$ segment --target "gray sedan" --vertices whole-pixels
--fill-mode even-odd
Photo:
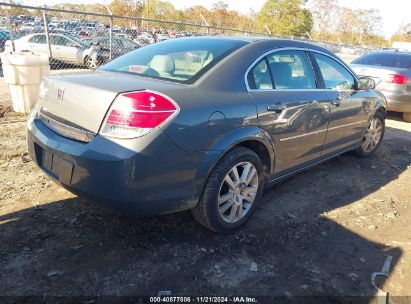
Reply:
[[[373,52],[363,56],[353,61],[351,65],[352,69],[359,75],[372,77],[376,83],[376,88],[384,94],[387,99],[388,105],[388,110],[402,112],[404,120],[411,123],[411,52],[402,52],[395,50],[387,50],[383,51]]]
[[[200,37],[170,40],[144,47],[116,59],[96,71],[46,77],[40,87],[39,99],[28,120],[28,146],[31,157],[43,171],[62,186],[79,195],[89,197],[117,211],[131,215],[148,215],[168,213],[191,209],[198,222],[213,231],[226,232],[239,227],[249,219],[261,200],[264,188],[312,166],[349,151],[354,151],[360,156],[368,156],[374,153],[381,143],[385,129],[386,100],[382,94],[373,90],[374,82],[369,78],[360,79],[334,54],[320,47],[296,41],[249,38]]]

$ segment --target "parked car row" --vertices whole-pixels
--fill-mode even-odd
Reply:
[[[11,17],[16,34],[15,48],[19,51],[34,51],[49,54],[51,50],[51,63],[57,63],[61,65],[76,65],[94,69],[111,60],[144,46],[169,39],[190,36],[197,36],[201,34],[184,31],[160,29],[161,28],[151,28],[127,27],[113,26],[110,34],[110,26],[99,22],[75,19],[70,20],[54,17],[48,17],[47,21],[48,25],[50,42],[50,51],[47,43],[47,39],[43,19],[39,17],[21,15]],[[5,30],[0,36],[0,51],[10,51],[13,47]],[[110,36],[112,43],[110,47]]]
[[[48,20],[50,36],[50,46],[53,63],[82,66],[91,69],[95,69],[111,60],[144,46],[174,38],[193,36],[200,36],[200,33],[177,30],[172,30],[157,28],[146,28],[134,26],[129,27],[114,25],[110,33],[109,26],[99,22],[75,19],[69,20],[53,17]],[[398,111],[403,113],[404,120],[411,122],[411,53],[394,49],[384,50],[385,51],[367,53],[353,62],[351,66],[359,75],[372,77],[376,83],[378,89],[387,97],[389,110]],[[18,24],[14,38],[16,50],[49,53],[46,36],[44,32],[43,18],[21,15],[11,19]],[[0,28],[0,51],[10,51],[12,46],[9,37],[8,30]],[[341,47],[337,45],[317,42],[315,43],[334,52],[341,52]],[[345,53],[349,53],[349,50],[343,47]],[[350,49],[353,54],[358,52],[353,49]],[[111,44],[108,37],[112,36]],[[192,56],[197,56],[193,52]]]
[[[90,69],[94,69],[110,60],[110,49],[109,40],[102,38],[91,40],[83,40],[79,37],[74,35],[51,32],[49,35],[52,59],[61,63],[85,66]],[[40,53],[49,53],[46,34],[42,33],[36,33],[23,36],[15,41],[15,49],[18,51],[34,51]],[[128,39],[120,39],[116,37],[112,38],[111,59],[116,58],[140,47],[141,46]],[[10,40],[5,42],[5,51],[12,51],[12,46]]]

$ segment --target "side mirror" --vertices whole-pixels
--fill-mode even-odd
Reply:
[[[366,90],[375,89],[376,83],[375,85],[375,81],[372,78],[368,77],[360,77],[358,81],[358,89],[362,90]]]

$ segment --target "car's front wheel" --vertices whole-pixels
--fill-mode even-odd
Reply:
[[[363,137],[361,145],[357,150],[357,154],[360,156],[368,156],[374,153],[377,149],[381,143],[385,132],[385,117],[381,112],[377,112],[370,121],[367,129]]]
[[[94,70],[98,68],[98,65],[97,58],[92,57],[88,56],[85,59],[85,64],[88,69]]]
[[[258,155],[249,149],[242,147],[236,147],[225,155],[218,163],[212,171],[208,179],[200,201],[192,211],[195,218],[198,222],[207,228],[216,232],[224,233],[239,227],[249,219],[261,198],[264,182],[264,175],[262,163]]]

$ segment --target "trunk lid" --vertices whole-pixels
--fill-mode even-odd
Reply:
[[[386,81],[390,75],[396,74],[407,75],[408,77],[409,71],[404,68],[387,67],[379,66],[375,66],[356,64],[351,64],[350,66],[358,76],[366,76],[371,78],[375,81],[376,85],[376,89],[383,89],[388,86],[392,85],[392,83]]]
[[[63,122],[67,122],[97,134],[106,114],[118,93],[148,89],[162,92],[172,89],[181,88],[182,84],[168,82],[126,74],[97,71],[86,71],[88,72],[49,76],[44,79],[40,89],[38,105],[42,111],[50,114],[58,120]]]

